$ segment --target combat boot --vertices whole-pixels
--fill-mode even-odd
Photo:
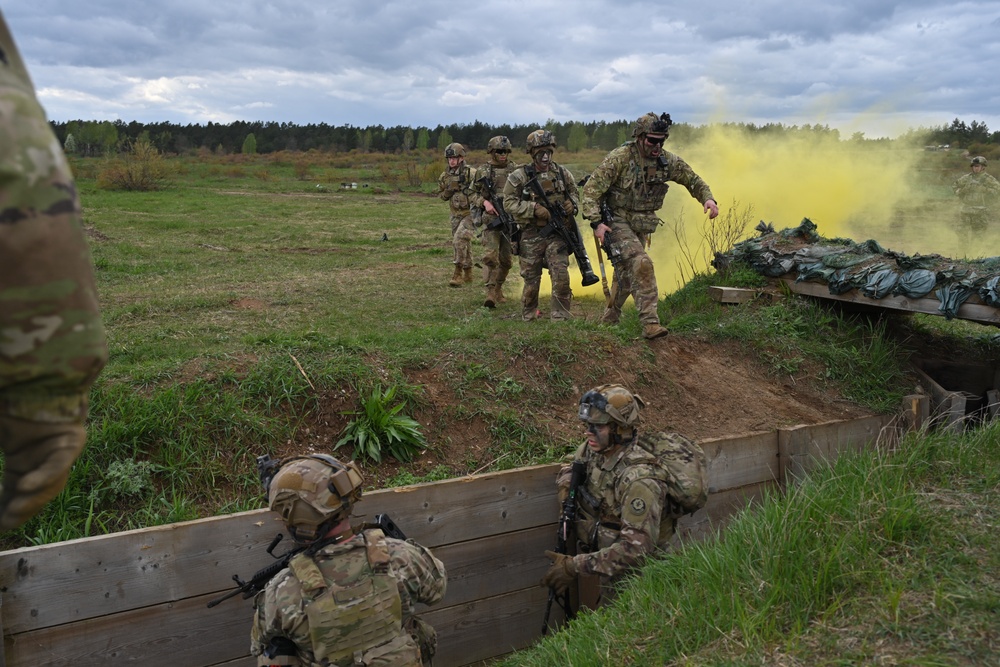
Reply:
[[[473,280],[472,267],[468,267],[464,269],[464,283],[471,283]]]
[[[459,287],[463,284],[462,277],[462,268],[456,264],[454,269],[454,273],[448,284],[452,287]]]
[[[610,325],[617,324],[619,320],[621,311],[610,307],[607,307],[604,312],[599,321],[602,324],[606,324]]]
[[[668,329],[658,324],[646,324],[643,329],[643,336],[647,339],[653,339],[665,336],[669,333]]]
[[[487,291],[487,295],[484,303],[484,307],[492,309],[501,302],[502,298],[499,287],[496,284],[488,286]]]

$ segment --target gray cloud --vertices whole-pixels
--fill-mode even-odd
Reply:
[[[972,0],[956,4],[940,0],[844,0],[839,3],[711,0],[677,6],[651,2],[528,0],[458,4],[444,1],[307,3],[296,0],[170,0],[150,5],[113,0],[87,2],[15,0],[3,9],[48,112],[53,119],[98,118],[195,123],[247,120],[429,126],[452,122],[529,123],[553,119],[606,120],[632,117],[651,109],[669,111],[677,120],[698,123],[720,120],[859,125],[880,133],[879,124],[943,124],[955,117],[981,120],[1000,130],[1000,85],[994,82],[1000,55],[995,38],[1000,6],[995,0]]]

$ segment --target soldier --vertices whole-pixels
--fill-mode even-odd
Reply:
[[[450,143],[444,151],[448,167],[439,178],[439,195],[441,199],[449,202],[452,239],[454,250],[454,273],[448,285],[458,287],[473,280],[472,273],[472,241],[475,231],[470,209],[470,198],[473,186],[473,169],[465,163],[466,150],[464,146],[458,143]]]
[[[508,157],[512,151],[512,144],[506,136],[496,136],[489,139],[487,151],[491,160],[476,170],[473,191],[470,197],[474,220],[483,227],[482,242],[485,249],[483,263],[487,268],[485,308],[493,308],[504,300],[502,288],[513,262],[513,256],[517,254],[516,241],[511,238],[516,230],[505,228],[500,222],[495,204],[503,208],[502,192],[510,172],[518,166]]]
[[[971,172],[957,179],[953,187],[955,194],[960,198],[962,205],[960,215],[964,234],[971,243],[975,234],[980,234],[986,230],[989,222],[993,217],[995,208],[1000,197],[1000,184],[993,176],[986,173],[987,161],[983,156],[973,157],[970,164]]]
[[[610,324],[618,322],[623,304],[631,293],[637,307],[645,338],[651,339],[666,335],[669,331],[660,324],[657,309],[658,291],[652,262],[645,249],[651,235],[661,223],[655,212],[661,207],[671,181],[681,184],[701,203],[711,220],[718,216],[718,207],[709,187],[679,156],[662,150],[672,122],[668,114],[649,113],[637,119],[633,132],[634,139],[609,153],[593,173],[583,189],[582,206],[584,216],[589,222],[601,244],[607,233],[611,232],[610,255],[617,256],[610,300],[600,321]],[[613,217],[610,226],[602,222],[600,205],[602,197],[606,199]]]
[[[35,95],[32,84],[4,19],[0,14],[0,193],[0,358],[0,446],[5,456],[0,496],[0,529],[15,529],[33,516],[64,487],[72,464],[84,447],[89,389],[108,358],[99,310],[91,258],[82,227],[82,212],[68,163]]]
[[[541,581],[543,585],[562,593],[581,575],[599,575],[605,596],[610,590],[608,585],[657,551],[666,549],[674,534],[678,517],[704,504],[707,499],[707,482],[704,476],[706,462],[702,450],[685,437],[675,433],[638,434],[639,410],[645,406],[642,398],[619,385],[603,385],[585,393],[580,400],[578,414],[587,426],[586,442],[575,452],[574,459],[585,463],[585,480],[576,493],[578,555],[565,555],[550,551],[544,552],[554,562]],[[563,466],[557,480],[561,501],[569,494],[571,465]]]
[[[258,657],[258,665],[347,666],[367,664],[417,666],[429,661],[437,642],[433,629],[414,615],[415,603],[434,604],[443,598],[446,588],[445,566],[426,549],[413,542],[387,538],[380,529],[369,529],[354,533],[349,523],[351,508],[361,499],[363,479],[352,461],[346,465],[329,455],[319,454],[287,458],[267,484],[270,509],[280,514],[291,537],[308,548],[291,558],[288,568],[277,574],[255,598],[255,613],[251,636],[251,653]]]
[[[509,175],[503,191],[504,209],[512,215],[521,228],[519,247],[520,273],[524,281],[522,296],[522,317],[526,322],[537,318],[538,295],[543,266],[547,266],[552,284],[551,309],[550,319],[555,320],[569,320],[572,297],[568,267],[568,254],[570,250],[557,234],[543,236],[542,231],[550,222],[551,214],[532,183],[536,182],[552,206],[558,206],[572,225],[579,206],[577,186],[571,172],[553,161],[552,156],[556,146],[556,139],[551,132],[539,129],[528,134],[525,151],[531,156],[531,164],[516,168]]]

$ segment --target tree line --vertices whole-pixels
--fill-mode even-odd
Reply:
[[[330,125],[325,123],[301,125],[281,122],[237,121],[230,123],[187,124],[73,120],[50,123],[68,153],[86,157],[108,155],[141,139],[148,142],[163,154],[184,154],[202,150],[223,154],[244,152],[267,153],[286,150],[297,151],[401,153],[416,149],[444,149],[449,143],[458,142],[473,151],[484,150],[490,137],[504,134],[517,146],[522,146],[528,134],[541,127],[555,133],[560,147],[569,152],[576,152],[587,148],[611,150],[630,138],[633,120],[579,122],[571,121],[563,123],[551,120],[539,125],[492,125],[478,121],[467,124],[439,125],[435,127]],[[944,144],[965,148],[976,145],[1000,144],[1000,132],[990,132],[986,124],[975,120],[968,124],[956,118],[950,125],[912,130],[900,139],[917,144]],[[725,124],[751,134],[772,135],[804,133],[841,140],[839,131],[826,125],[803,125],[729,123]],[[680,123],[673,126],[670,134],[677,140],[694,140],[711,128]],[[888,139],[867,140],[862,132],[856,132],[847,139],[856,142],[882,142]]]

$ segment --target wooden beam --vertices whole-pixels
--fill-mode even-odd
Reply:
[[[926,298],[914,299],[903,296],[889,296],[879,299],[874,299],[864,296],[857,288],[840,295],[831,295],[827,283],[798,282],[790,278],[779,278],[780,283],[793,293],[846,303],[850,303],[897,311],[914,312],[943,316],[940,310],[941,302],[935,298]],[[1000,310],[984,304],[974,295],[961,305],[957,313],[957,318],[994,326],[1000,326]]]

